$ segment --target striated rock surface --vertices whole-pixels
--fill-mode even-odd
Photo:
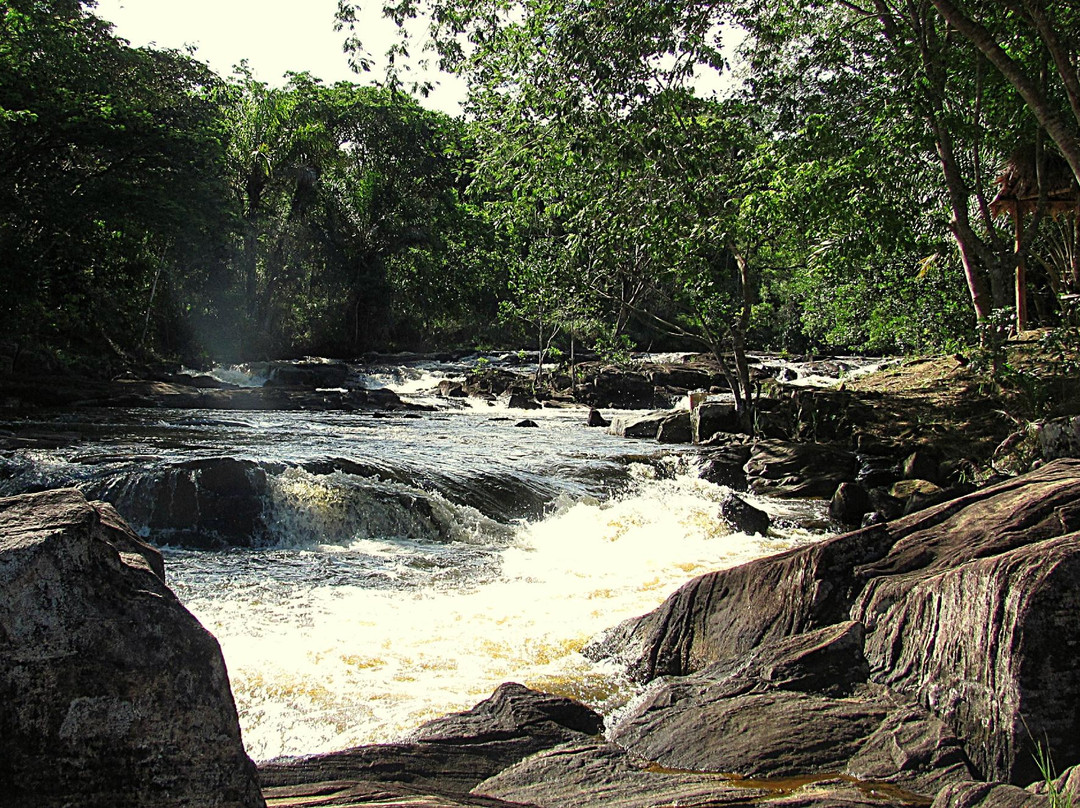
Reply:
[[[950,786],[940,791],[932,804],[931,808],[1058,808],[1048,797],[1033,794],[1029,791],[1012,785],[995,782],[990,783],[969,781]]]
[[[958,740],[943,723],[915,703],[867,680],[869,670],[862,653],[863,627],[852,622],[764,644],[740,660],[716,664],[693,676],[660,679],[626,711],[612,730],[611,739],[633,753],[672,769],[735,774],[751,778],[780,778],[839,773],[862,780],[888,784],[931,796],[946,784],[972,778]]]
[[[535,691],[514,682],[501,685],[489,699],[462,713],[454,714],[430,721],[401,743],[366,746],[329,754],[264,764],[259,768],[263,786],[275,788],[305,784],[346,781],[402,784],[434,794],[457,796],[468,793],[478,783],[530,755],[569,742],[581,742],[603,731],[603,719],[591,709],[571,700]]]
[[[236,712],[219,646],[172,594],[163,581],[160,555],[129,531],[111,507],[88,501],[77,491],[61,490],[0,499],[0,792],[5,806],[33,808],[56,806],[215,806],[243,808],[263,805],[254,767],[243,750]]]
[[[631,756],[614,744],[590,743],[562,746],[533,756],[478,785],[472,793],[541,808],[594,808],[646,808],[664,805],[706,806],[751,805],[769,794],[767,790],[735,786],[728,779],[703,773],[671,772]]]
[[[838,485],[855,479],[857,468],[855,455],[821,444],[799,444],[776,440],[764,440],[754,443],[746,469],[748,482],[751,492],[761,495],[796,498],[830,498]]]
[[[1075,661],[1080,632],[1080,462],[1061,459],[1029,474],[899,519],[690,581],[651,614],[629,621],[602,636],[587,649],[592,656],[615,655],[643,682],[664,675],[688,675],[742,658],[759,646],[853,619],[866,626],[865,653],[872,681],[919,702],[961,739],[978,775],[1022,784],[1037,779],[1029,736],[1044,740],[1063,764],[1080,762],[1080,678]]]
[[[909,693],[942,717],[965,739],[971,759],[983,777],[1026,783],[1038,777],[1031,738],[1047,739],[1056,756],[1071,762],[1080,760],[1080,710],[1075,700],[1080,692],[1080,669],[1074,657],[1080,646],[1080,532],[1040,541],[985,558],[977,558],[935,574],[872,579],[851,612],[871,629],[866,651],[874,678],[899,692]]]

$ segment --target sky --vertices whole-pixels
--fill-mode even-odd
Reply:
[[[337,0],[97,0],[96,15],[115,24],[115,33],[137,46],[153,44],[159,47],[182,49],[189,45],[197,46],[196,57],[223,76],[231,74],[233,66],[246,58],[257,79],[273,85],[283,84],[285,71],[307,71],[329,83],[342,80],[364,83],[382,74],[352,74],[341,46],[346,34],[333,31]],[[394,38],[394,26],[379,17],[380,3],[368,3],[372,10],[357,30],[369,53],[378,58]],[[444,77],[428,99],[419,99],[424,106],[453,114],[460,113],[459,102],[463,95],[462,85],[451,77]]]

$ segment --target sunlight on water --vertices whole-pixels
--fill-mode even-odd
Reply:
[[[695,479],[685,478],[672,481],[644,481],[638,493],[603,505],[595,501],[562,504],[545,521],[521,527],[509,546],[491,548],[484,565],[467,575],[425,579],[414,586],[375,587],[301,577],[288,586],[221,588],[210,579],[187,590],[186,604],[223,645],[247,747],[254,759],[326,751],[398,738],[425,720],[474,705],[507,680],[579,698],[598,706],[611,706],[630,692],[608,669],[587,660],[578,652],[591,637],[625,618],[650,610],[691,576],[748,560],[808,538],[795,536],[761,538],[730,533],[716,515],[724,490]],[[364,537],[353,544],[313,551],[311,557],[352,554],[377,560],[403,559],[418,548]]]

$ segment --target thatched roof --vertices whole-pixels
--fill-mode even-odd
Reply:
[[[1018,210],[1022,214],[1033,213],[1039,205],[1040,195],[1035,147],[1028,145],[1015,150],[996,179],[1000,187],[997,194],[991,203],[991,212],[995,217]],[[1042,177],[1046,192],[1046,211],[1054,216],[1064,213],[1080,213],[1080,188],[1067,162],[1056,152],[1044,149]]]

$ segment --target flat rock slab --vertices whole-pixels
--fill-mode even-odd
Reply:
[[[770,793],[764,789],[744,788],[732,785],[729,778],[716,775],[664,771],[661,767],[630,757],[616,745],[596,743],[564,746],[535,755],[480,784],[473,790],[474,794],[542,808],[602,808],[649,808],[662,805],[701,806],[737,806],[754,804]]]
[[[669,769],[630,755],[615,744],[567,745],[538,754],[480,784],[472,793],[538,808],[634,808],[722,808],[726,806],[780,805],[789,808],[840,808],[844,806],[867,808],[886,808],[913,805],[915,796],[887,786],[880,787],[835,775],[778,780],[740,780],[721,775]]]
[[[748,485],[753,493],[766,496],[794,498],[830,498],[841,483],[854,481],[857,470],[856,458],[854,454],[821,444],[793,443],[777,440],[763,440],[753,444],[751,456],[746,466]]]
[[[733,774],[748,778],[824,776],[838,772],[862,781],[888,783],[930,797],[947,784],[972,778],[959,742],[942,721],[917,704],[865,679],[870,671],[861,651],[864,635],[861,623],[847,623],[764,644],[740,660],[719,663],[693,676],[661,678],[630,704],[611,731],[610,739],[632,753],[672,769]]]
[[[477,806],[491,808],[514,808],[512,804],[497,800],[476,797],[464,796],[453,798],[445,796],[410,792],[398,787],[389,787],[385,784],[353,781],[334,781],[330,782],[268,788],[263,792],[268,808],[350,808],[362,806],[379,806],[383,808],[461,808],[465,806]]]
[[[535,691],[513,682],[501,685],[491,697],[467,711],[442,717],[424,724],[402,743],[370,745],[312,757],[261,764],[260,777],[264,787],[282,787],[311,783],[341,781],[405,784],[414,790],[454,797],[468,793],[477,783],[539,751],[570,742],[579,742],[603,732],[603,720],[596,712],[572,700]]]

